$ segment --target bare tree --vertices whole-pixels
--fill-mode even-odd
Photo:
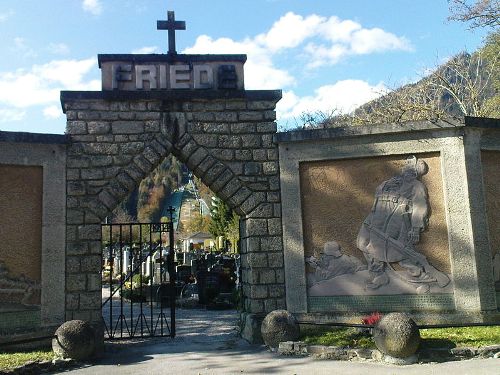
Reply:
[[[487,117],[491,115],[491,110],[485,104],[492,91],[492,80],[499,74],[498,63],[499,56],[494,56],[486,61],[481,50],[472,55],[462,54],[457,56],[449,61],[443,69],[436,70],[432,77],[431,83],[438,91],[441,90],[441,98],[451,97],[453,105],[454,103],[463,115],[479,117]]]
[[[500,26],[500,2],[497,0],[477,0],[474,2],[467,0],[449,0],[451,14],[447,19],[464,22],[470,22],[470,29],[481,27],[496,27]]]

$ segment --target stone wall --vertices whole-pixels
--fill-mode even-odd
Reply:
[[[23,338],[52,332],[65,319],[65,201],[66,139],[64,135],[57,135],[11,132],[0,132],[0,188],[2,192],[0,199],[0,211],[3,215],[0,219],[0,337],[0,341],[11,340],[19,335]]]
[[[0,197],[0,225],[2,232],[0,240],[2,248],[0,260],[8,270],[10,275],[17,278],[22,275],[38,283],[41,281],[41,253],[42,219],[43,170],[41,166],[25,166],[0,164],[0,186],[2,193]]]
[[[492,252],[496,253],[494,214],[495,178],[494,166],[500,146],[500,126],[498,120],[467,118],[461,122],[420,122],[298,131],[277,134],[279,144],[287,309],[305,322],[359,322],[362,317],[374,311],[410,311],[420,323],[443,323],[471,321],[498,321],[498,295],[495,291]],[[349,275],[317,283],[309,276],[312,272],[304,257],[319,254],[327,241],[337,240],[346,257],[353,256],[364,262],[355,239],[364,219],[373,205],[376,185],[399,173],[401,165],[410,154],[426,161],[430,172],[421,179],[427,189],[431,208],[428,229],[421,234],[417,249],[425,254],[429,263],[447,274],[452,283],[422,292],[411,288],[411,284],[398,283],[395,276],[393,286],[372,290],[357,282],[370,277],[367,270],[358,269]],[[402,270],[397,265],[391,265],[392,277]]]
[[[67,133],[69,137],[67,164],[66,271],[67,275],[66,319],[85,319],[99,324],[101,317],[101,235],[100,223],[169,153],[173,154],[241,216],[241,255],[245,320],[250,326],[272,310],[285,307],[280,187],[278,157],[278,148],[273,139],[276,129],[274,108],[282,93],[271,91],[253,91],[222,93],[208,93],[187,90],[173,93],[116,93],[62,92],[63,107],[67,117]]]

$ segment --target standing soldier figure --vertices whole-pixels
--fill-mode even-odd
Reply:
[[[415,156],[411,156],[407,159],[400,175],[395,176],[377,187],[371,212],[363,223],[357,238],[357,246],[363,253],[368,263],[371,279],[366,285],[366,289],[376,289],[389,283],[389,278],[386,272],[387,267],[391,268],[390,263],[396,262],[407,271],[408,278],[404,278],[405,281],[418,284],[417,292],[424,293],[429,291],[429,283],[436,282],[442,287],[446,286],[449,282],[449,278],[429,264],[425,256],[415,251],[415,246],[420,240],[420,233],[427,227],[429,207],[426,186],[418,180],[428,171],[428,165],[422,160],[418,160]]]

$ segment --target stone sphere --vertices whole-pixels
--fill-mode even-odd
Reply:
[[[89,323],[81,320],[72,320],[64,323],[56,330],[55,334],[57,337],[52,340],[52,348],[54,352],[58,357],[69,358],[76,360],[84,360],[90,358],[94,352],[95,348],[95,331]]]
[[[271,348],[277,348],[280,342],[289,341],[297,341],[300,335],[300,327],[294,316],[285,310],[274,310],[267,315],[264,319],[261,326],[261,333],[265,344]]]
[[[385,354],[397,358],[406,358],[411,356],[417,351],[420,341],[420,335],[419,330],[416,324],[407,314],[401,313],[390,313],[382,318],[373,329],[373,338],[378,349]]]

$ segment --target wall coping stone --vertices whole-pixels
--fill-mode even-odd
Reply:
[[[190,62],[231,62],[235,61],[245,63],[247,59],[247,54],[98,54],[98,64],[101,69],[101,63],[106,62],[112,62],[123,61],[136,63],[149,62],[164,62],[168,63],[183,62],[189,63]]]
[[[321,129],[308,129],[277,133],[274,137],[276,142],[282,143],[293,142],[298,142],[316,140],[329,140],[337,138],[355,137],[408,132],[448,130],[460,130],[466,128],[480,128],[500,130],[500,119],[472,117],[465,116],[463,119],[428,121],[412,121],[401,123],[382,124],[358,126],[349,126]]]
[[[282,96],[282,90],[212,90],[177,89],[173,90],[123,91],[61,91],[60,98],[63,112],[66,113],[65,103],[71,101],[94,100],[127,101],[146,100],[151,101],[158,100],[177,101],[216,100],[240,99],[250,101],[269,101],[278,102]]]
[[[28,143],[51,144],[66,144],[68,140],[66,135],[58,134],[48,134],[38,133],[22,132],[0,131],[0,142],[19,143]]]

